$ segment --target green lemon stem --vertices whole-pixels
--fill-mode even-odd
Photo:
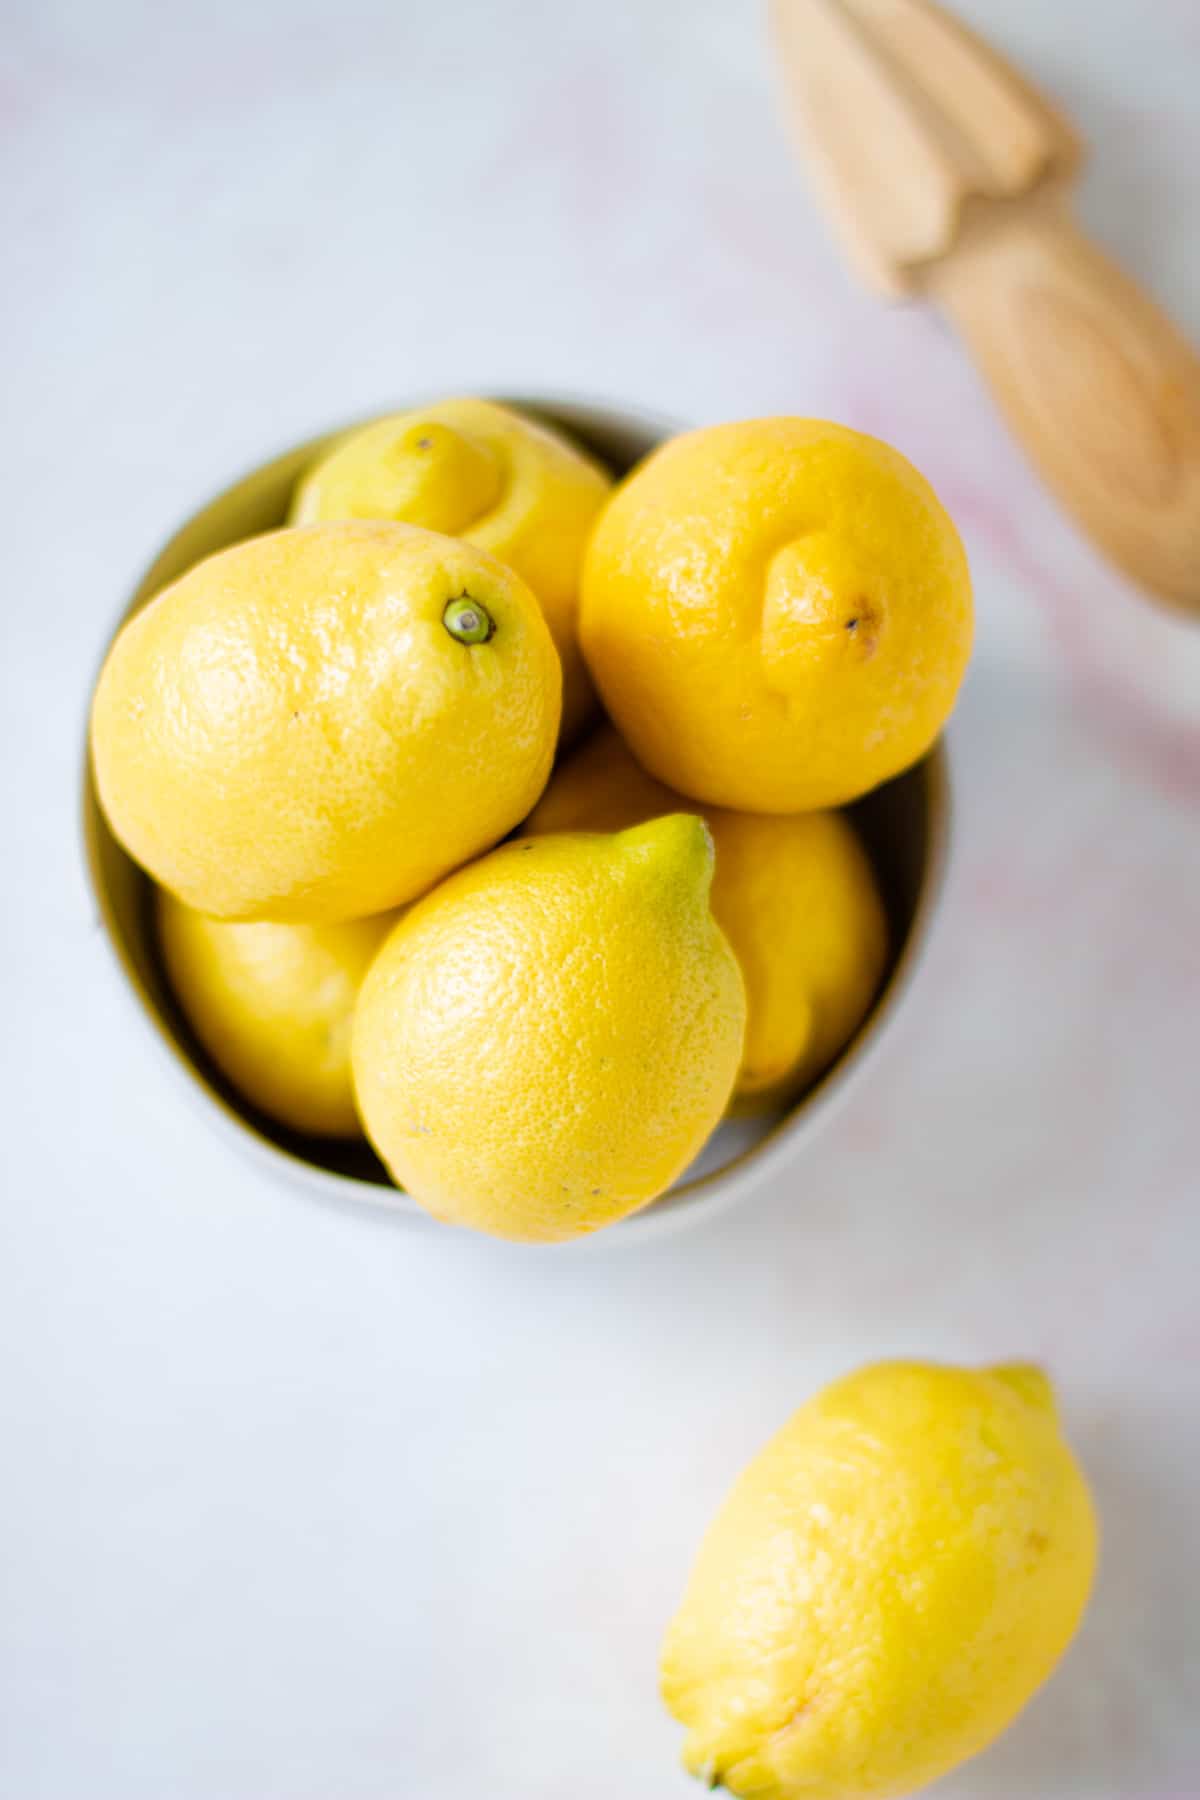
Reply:
[[[478,602],[464,595],[449,602],[443,611],[443,623],[448,632],[461,643],[470,645],[486,642],[494,633],[495,623],[484,607]]]

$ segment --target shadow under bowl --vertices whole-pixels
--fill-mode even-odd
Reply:
[[[656,1230],[733,1200],[796,1154],[835,1101],[852,1088],[907,990],[936,905],[949,835],[949,790],[945,750],[940,741],[923,760],[849,809],[873,863],[889,920],[891,955],[876,1001],[857,1033],[818,1082],[783,1110],[723,1122],[695,1163],[665,1197],[618,1225],[620,1237]],[[116,842],[99,807],[90,755],[84,753],[83,826],[87,868],[107,938],[132,991],[160,1046],[214,1122],[277,1174],[300,1182],[327,1199],[365,1203],[425,1219],[422,1208],[394,1186],[368,1144],[306,1137],[261,1114],[233,1088],[197,1041],[170,988],[159,953],[150,880]],[[201,559],[231,544],[283,525],[297,479],[346,428],[311,439],[242,478],[189,519],[161,550],[115,624],[114,633],[162,589]],[[561,399],[520,397],[501,400],[565,431],[620,476],[680,427],[635,411]]]

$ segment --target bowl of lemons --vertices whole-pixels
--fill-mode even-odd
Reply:
[[[83,798],[87,863],[108,940],[159,1042],[210,1115],[246,1148],[320,1192],[533,1243],[659,1227],[741,1194],[792,1153],[860,1071],[909,985],[937,896],[949,822],[943,731],[970,653],[972,594],[959,536],[923,477],[889,446],[827,421],[779,417],[682,433],[633,411],[546,399],[454,399],[410,406],[302,444],[245,477],[189,519],[155,558],[118,623],[92,698]]]

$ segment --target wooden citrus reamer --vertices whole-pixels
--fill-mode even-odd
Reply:
[[[933,300],[952,321],[988,381],[1012,429],[1041,475],[1098,546],[1138,584],[1182,609],[1200,610],[1200,359],[1152,299],[1080,230],[1069,213],[1069,194],[1084,154],[1071,126],[994,51],[929,0],[772,0],[781,63],[800,136],[849,251],[867,279],[890,296],[918,294]]]

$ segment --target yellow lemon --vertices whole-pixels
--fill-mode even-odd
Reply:
[[[523,834],[542,835],[553,833],[612,832],[667,814],[689,810],[689,802],[643,769],[612,725],[604,725],[588,736],[587,740],[556,768],[540,800],[522,828]]]
[[[646,769],[681,792],[704,802],[758,812],[796,812],[845,803],[900,772],[931,747],[951,709],[971,650],[972,606],[967,562],[955,528],[926,481],[893,448],[846,428],[816,420],[781,418],[712,427],[671,440],[636,470],[606,506],[589,545],[581,589],[580,634],[585,656],[611,716]]]
[[[533,594],[506,566],[469,545],[407,525],[342,523],[278,532],[234,546],[197,565],[124,626],[109,653],[92,706],[92,752],[100,800],[115,835],[154,878],[197,909],[216,917],[322,923],[383,911],[407,901],[506,834],[535,802],[549,774],[559,717],[561,671]]]
[[[714,838],[716,858],[711,907],[739,961],[746,987],[747,1023],[743,1056],[735,1091],[741,1110],[760,1107],[811,1083],[840,1052],[864,1018],[882,977],[887,951],[887,922],[871,866],[849,822],[833,811],[776,817],[709,807],[702,810]],[[687,807],[688,802],[645,772],[611,726],[594,733],[557,771],[523,830],[530,835],[567,831],[610,831]]]
[[[661,1665],[663,1696],[688,1733],[683,1757],[692,1774],[753,1800],[849,1800],[910,1794],[982,1749],[1003,1730],[1048,1677],[1076,1630],[1093,1580],[1097,1531],[1086,1481],[1061,1433],[1048,1380],[1030,1365],[970,1370],[907,1362],[870,1366],[832,1384],[805,1405],[742,1474],[703,1542],[680,1610],[667,1635]]]
[[[373,965],[362,988],[354,1029],[353,1062],[358,1105],[369,1136],[394,1176],[418,1201],[443,1219],[504,1237],[547,1242],[577,1237],[631,1213],[662,1194],[697,1154],[725,1108],[737,1069],[745,1018],[742,984],[734,957],[708,909],[713,857],[710,835],[699,818],[675,815],[618,835],[567,835],[516,841],[452,877],[402,918]]]
[[[347,435],[315,465],[298,487],[291,516],[296,524],[343,518],[388,518],[431,528],[473,542],[508,564],[530,585],[541,604],[563,666],[563,736],[570,739],[590,711],[595,697],[576,641],[579,574],[587,535],[612,483],[600,466],[560,434],[513,410],[478,399],[455,399],[382,419]]]
[[[329,925],[218,921],[198,913],[161,888],[157,895],[159,937],[172,986],[200,1042],[237,1089],[260,1110],[296,1130],[315,1135],[350,1137],[362,1134],[354,1104],[350,1060],[351,1026],[358,991],[371,960],[395,922],[394,913]]]

